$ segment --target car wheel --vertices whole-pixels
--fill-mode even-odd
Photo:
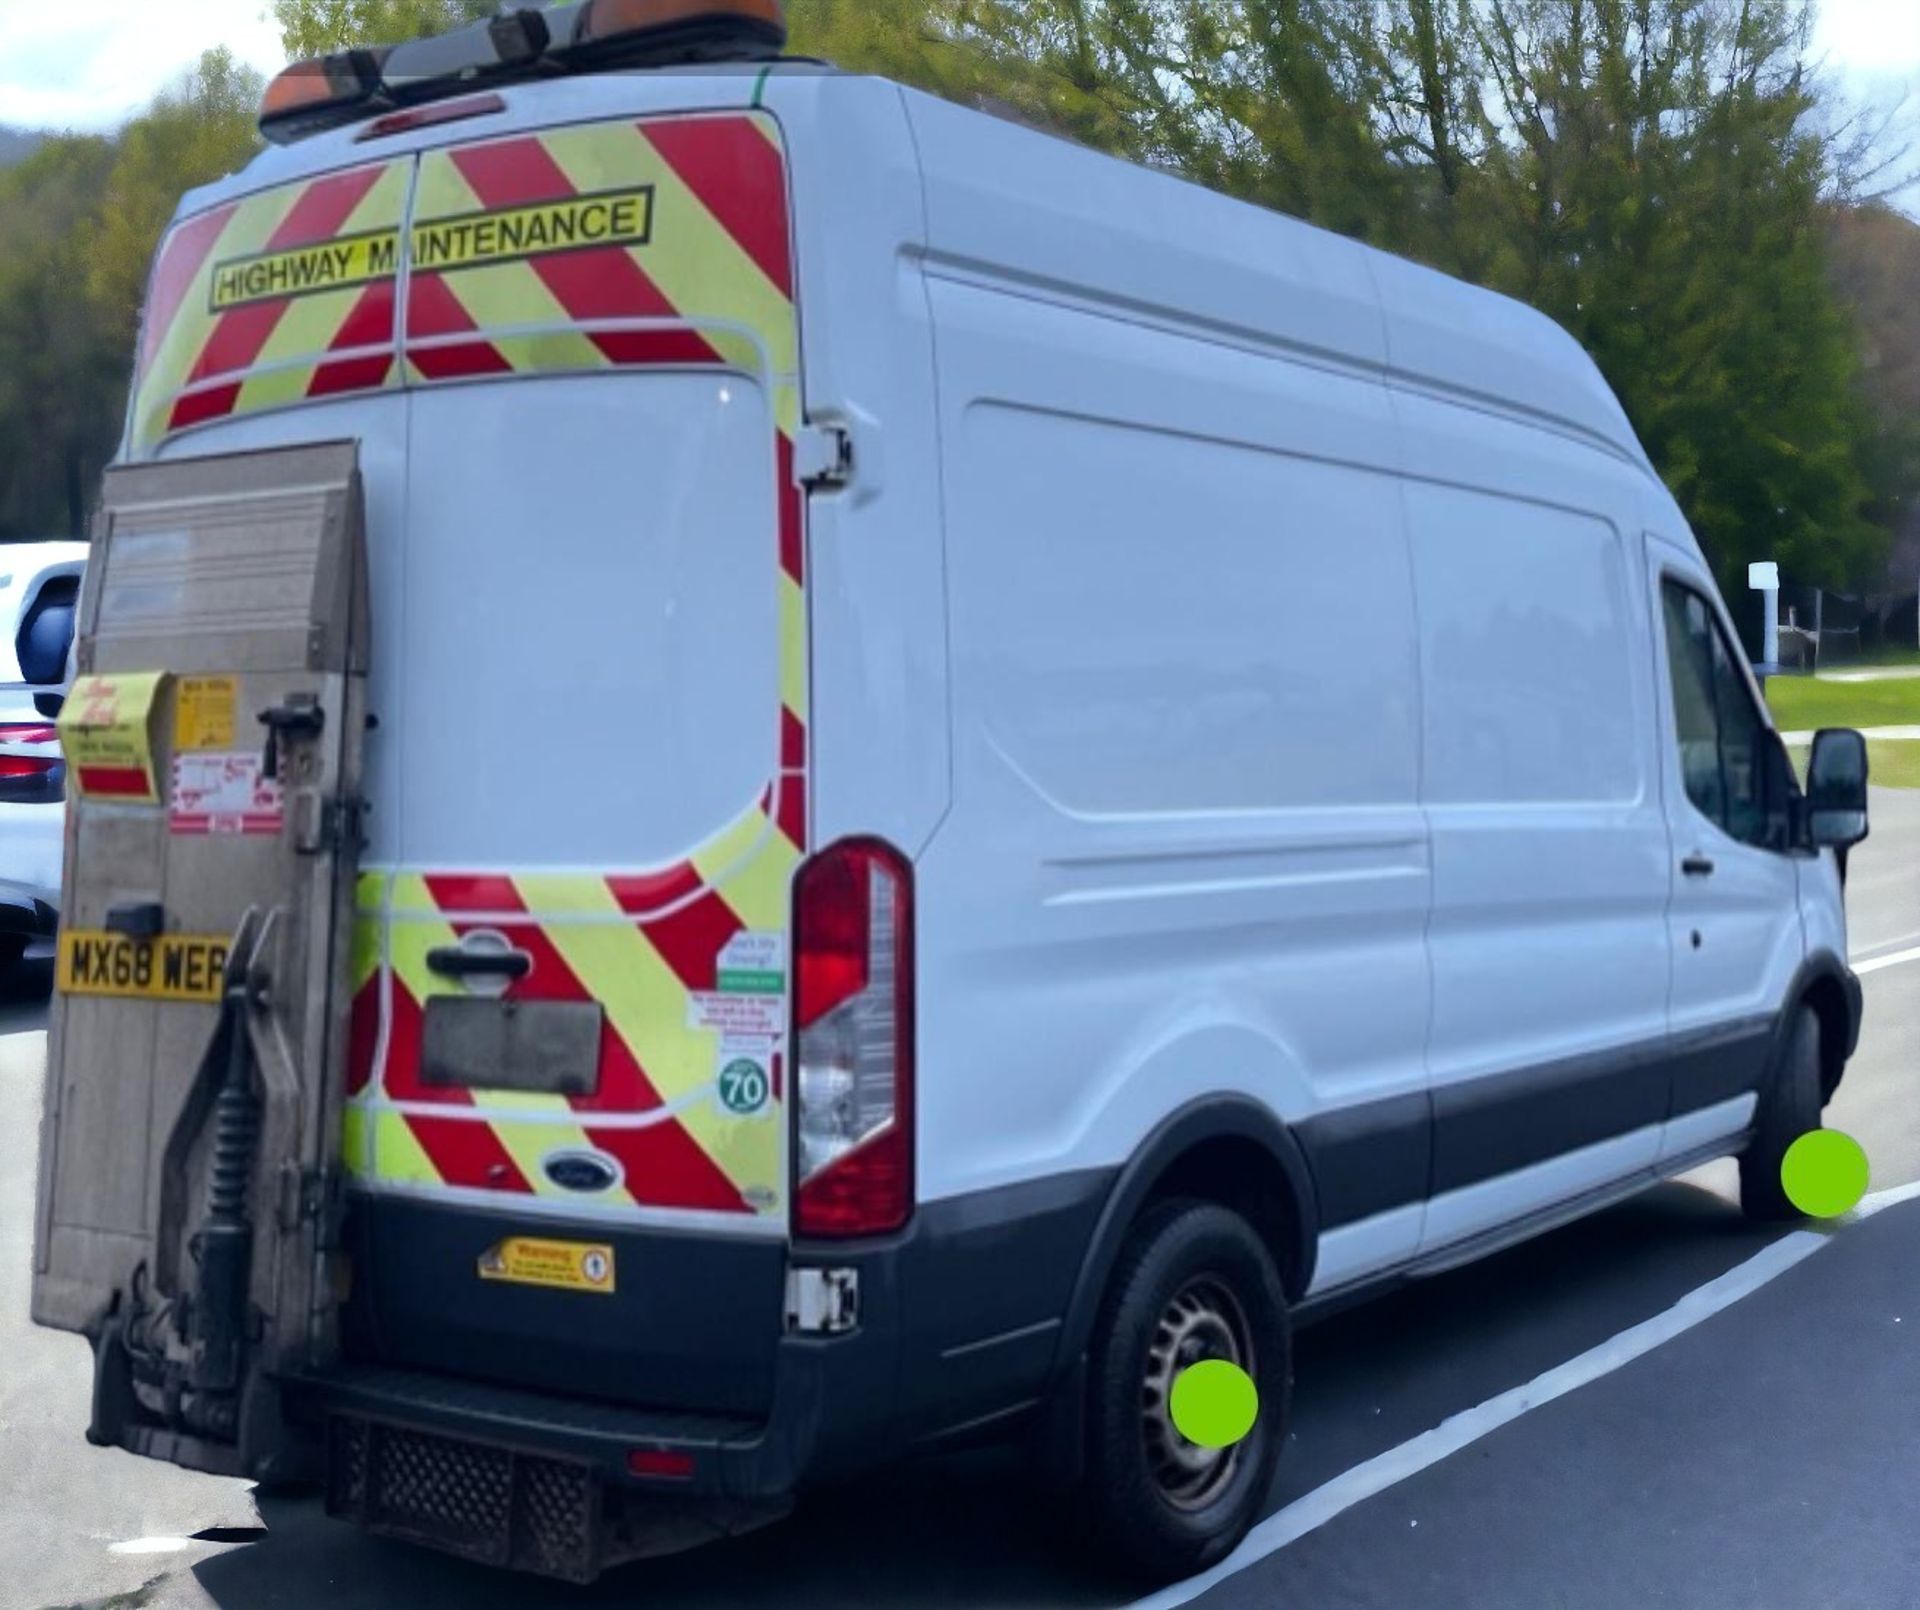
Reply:
[[[1756,1134],[1739,1160],[1741,1203],[1746,1216],[1761,1222],[1789,1221],[1804,1217],[1787,1196],[1782,1181],[1782,1166],[1787,1150],[1804,1134],[1822,1127],[1821,1032],[1818,1017],[1810,1007],[1799,1008],[1788,1047],[1761,1093],[1756,1112]]]
[[[1089,1354],[1086,1491],[1092,1521],[1114,1559],[1144,1579],[1164,1583],[1206,1568],[1230,1553],[1260,1514],[1285,1437],[1291,1376],[1290,1333],[1284,1293],[1273,1258],[1246,1220],[1218,1205],[1189,1201],[1160,1204],[1145,1214],[1124,1245],[1097,1322]],[[1187,1441],[1174,1426],[1171,1413],[1172,1383],[1184,1369],[1207,1358],[1233,1362],[1252,1376],[1259,1394],[1259,1413],[1250,1435],[1228,1449],[1209,1449]]]

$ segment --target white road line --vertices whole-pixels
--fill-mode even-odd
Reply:
[[[1343,1512],[1445,1459],[1519,1417],[1616,1370],[1733,1305],[1829,1244],[1833,1231],[1806,1229],[1793,1232],[1713,1281],[1685,1295],[1668,1310],[1621,1333],[1531,1381],[1454,1416],[1434,1428],[1346,1472],[1291,1503],[1254,1527],[1239,1547],[1215,1568],[1134,1604],[1129,1610],[1172,1610],[1338,1517]],[[1845,1224],[1920,1196],[1920,1181],[1869,1197]]]
[[[1859,976],[1898,965],[1920,960],[1920,946],[1914,947],[1853,964],[1853,971]]]
[[[192,1540],[175,1537],[146,1537],[111,1544],[108,1552],[119,1555],[138,1555],[183,1552],[194,1547]]]

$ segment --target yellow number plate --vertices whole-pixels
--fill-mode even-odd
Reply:
[[[227,939],[169,934],[152,940],[136,940],[110,933],[68,929],[60,934],[57,983],[63,993],[168,1001],[216,1003],[221,999],[228,946]]]

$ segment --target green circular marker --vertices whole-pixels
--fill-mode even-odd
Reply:
[[[1188,1367],[1174,1379],[1169,1408],[1175,1428],[1187,1440],[1201,1447],[1217,1449],[1231,1446],[1246,1438],[1256,1422],[1259,1407],[1257,1386],[1242,1368],[1225,1360],[1205,1360]]]
[[[1782,1187],[1793,1206],[1809,1217],[1827,1219],[1842,1216],[1857,1207],[1869,1187],[1869,1163],[1860,1143],[1844,1132],[1823,1129],[1806,1132],[1787,1149],[1781,1168]]]

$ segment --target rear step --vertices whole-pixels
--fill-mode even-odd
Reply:
[[[787,1512],[787,1501],[743,1494],[738,1477],[759,1459],[765,1425],[746,1418],[599,1405],[427,1374],[383,1369],[355,1369],[299,1383],[292,1396],[308,1417],[325,1421],[327,1451],[327,1513],[377,1532],[481,1562],[584,1584],[622,1561],[675,1551],[769,1523]]]

